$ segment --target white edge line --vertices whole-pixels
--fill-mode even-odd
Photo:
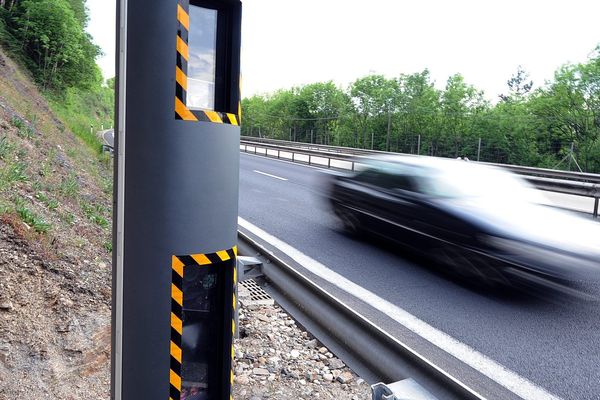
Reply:
[[[408,329],[497,383],[525,400],[559,400],[561,399],[523,377],[510,370],[474,349],[419,319],[410,313],[367,290],[335,272],[286,243],[259,228],[239,216],[237,224],[264,240],[284,253],[309,271],[349,294],[361,300],[381,312]]]
[[[274,175],[260,171],[256,170],[253,170],[253,172],[266,176],[277,179],[284,181],[288,181],[288,179]]]

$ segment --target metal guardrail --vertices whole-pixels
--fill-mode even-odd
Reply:
[[[387,154],[417,155],[402,153],[397,153],[374,150],[350,148],[348,147],[324,145],[280,140],[242,136],[241,139],[242,143],[257,143],[278,145],[288,147],[295,147],[310,151],[312,150],[330,153],[338,153],[350,155]],[[566,171],[506,164],[479,162],[482,164],[504,168],[516,173],[526,175],[537,176],[555,179],[561,179],[594,183],[600,183],[600,174]]]
[[[283,260],[283,256],[264,246],[242,230],[238,230],[238,245],[240,254],[251,255],[264,260],[261,270],[269,285],[269,291],[281,306],[304,326],[311,326],[310,332],[323,341],[333,341],[335,348],[348,355],[353,361],[354,365],[348,364],[356,371],[366,371],[374,381],[395,382],[413,378],[430,392],[441,399],[458,400],[485,400],[486,397],[442,369],[407,345],[390,335],[326,291],[313,281]],[[326,344],[331,348],[331,342]]]
[[[251,153],[328,168],[332,168],[355,171],[356,164],[360,164],[361,157],[367,159],[370,155],[381,154],[397,154],[377,151],[365,151],[353,148],[354,154],[333,150],[348,149],[330,146],[315,145],[293,142],[278,141],[270,139],[250,140],[243,138],[240,142],[240,150]],[[594,174],[568,172],[536,168],[487,163],[482,164],[505,168],[515,173],[523,175],[525,179],[537,188],[541,190],[592,198],[594,199],[593,216],[597,219],[600,199],[600,175]],[[295,145],[288,145],[288,143],[295,143]]]

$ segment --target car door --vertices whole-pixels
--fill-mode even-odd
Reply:
[[[382,172],[380,186],[380,195],[377,200],[376,205],[376,213],[385,224],[384,233],[389,238],[402,243],[418,246],[418,242],[421,238],[417,231],[415,231],[415,222],[423,212],[423,208],[422,195],[415,190],[416,186],[414,180],[414,171],[415,167],[399,163],[394,163]]]

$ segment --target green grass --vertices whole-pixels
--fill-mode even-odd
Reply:
[[[103,247],[110,253],[112,253],[113,247],[113,245],[112,240],[108,240],[110,241],[105,241]]]
[[[17,214],[21,219],[25,223],[34,229],[36,232],[44,234],[48,232],[51,226],[50,224],[46,222],[39,216],[34,212],[26,206],[25,201],[21,198],[17,198],[15,201],[15,210]]]
[[[107,194],[112,194],[113,192],[113,181],[112,177],[108,177],[110,178],[102,178],[102,184],[103,192]]]
[[[35,136],[35,129],[30,126],[26,126],[18,130],[18,135],[23,138],[27,139],[31,139],[32,138]]]
[[[38,192],[35,194],[35,198],[41,201],[50,211],[55,211],[58,207],[58,203],[56,200],[48,198],[49,197],[42,192]]]
[[[25,124],[23,120],[16,116],[13,116],[11,120],[11,123],[15,128],[20,129],[24,128],[25,126]]]
[[[16,162],[8,165],[5,176],[5,180],[9,183],[18,182],[28,182],[29,178],[26,173],[27,164],[24,162]]]
[[[59,191],[64,195],[70,198],[75,198],[78,196],[80,187],[79,186],[79,182],[74,174],[70,174],[66,179],[62,180],[59,187]]]
[[[111,127],[113,123],[114,93],[111,88],[103,87],[92,91],[84,91],[77,89],[68,89],[66,93],[60,96],[50,93],[44,94],[52,108],[65,123],[69,129],[99,156],[103,153],[100,139],[96,136],[96,132],[101,130],[102,124],[106,130]]]
[[[6,136],[2,136],[1,138],[0,136],[0,159],[5,160],[9,157],[12,153],[14,149],[14,145],[12,145]]]
[[[86,217],[92,222],[104,228],[109,227],[109,221],[103,215],[106,214],[106,210],[103,206],[98,204],[94,204],[82,203],[81,207]]]
[[[23,138],[30,139],[35,136],[35,131],[34,124],[30,125],[18,117],[13,115],[11,122],[14,127],[18,130],[17,132],[19,136]]]

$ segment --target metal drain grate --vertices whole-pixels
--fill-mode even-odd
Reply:
[[[274,301],[269,294],[264,291],[254,280],[250,279],[245,280],[240,282],[238,289],[238,296],[240,301],[244,306],[255,305],[273,305]]]

